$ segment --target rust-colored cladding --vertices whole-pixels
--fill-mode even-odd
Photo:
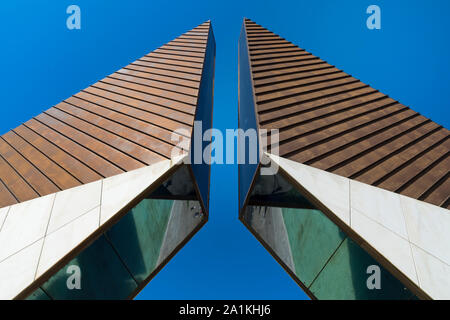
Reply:
[[[171,152],[178,142],[171,139],[172,131],[185,128],[189,138],[192,131],[210,26],[208,21],[67,99],[0,137],[0,208],[73,187],[155,163],[170,158]]]
[[[311,54],[246,18],[245,23],[256,106],[257,120],[261,129],[278,129],[280,136],[279,155],[295,161],[443,207],[450,208],[449,154],[450,144],[448,130]]]

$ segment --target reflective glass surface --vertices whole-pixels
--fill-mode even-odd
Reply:
[[[159,266],[165,263],[204,220],[205,216],[197,199],[194,187],[188,169],[182,165],[173,175],[159,186],[155,191],[148,195],[114,225],[51,277],[27,298],[31,300],[60,299],[126,299],[135,294],[138,287],[150,279]],[[75,281],[74,265],[79,271],[79,288],[74,286]]]

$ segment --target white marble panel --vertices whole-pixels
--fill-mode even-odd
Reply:
[[[349,180],[350,179],[321,170],[293,161],[280,157],[269,154],[270,158],[278,164],[283,169],[304,188],[314,196],[318,200],[329,209],[342,221],[349,226],[350,222],[350,217]]]
[[[423,250],[412,244],[413,253],[418,275],[420,286],[431,298],[438,300],[450,300],[450,266]]]
[[[13,299],[33,282],[43,242],[43,239],[41,239],[8,258],[0,263],[0,300]]]
[[[450,210],[410,198],[405,196],[401,196],[401,200],[403,207],[407,227],[410,241],[417,246],[442,260],[446,263],[450,265]]]
[[[100,205],[101,195],[102,181],[101,180],[65,190],[56,194],[55,201],[51,216],[47,233],[51,233],[71,221]]]
[[[351,227],[356,232],[367,242],[414,283],[418,284],[410,243],[402,237],[388,229],[354,209],[352,211]]]
[[[45,238],[42,252],[37,271],[36,278],[40,276],[75,248],[98,228],[99,224],[100,207],[97,207],[74,220],[52,233],[48,234]]]
[[[39,239],[44,237],[48,225],[49,219],[54,201],[55,194],[51,194],[43,197],[38,198],[11,206],[10,210],[0,233],[0,261],[17,252]]]
[[[355,209],[381,224],[406,239],[408,239],[405,222],[399,195],[395,193],[353,180],[350,182],[351,196],[351,203],[352,209]]]

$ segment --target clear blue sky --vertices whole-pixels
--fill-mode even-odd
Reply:
[[[237,43],[243,17],[247,17],[262,25],[405,104],[442,125],[449,128],[450,76],[450,19],[450,0],[418,1],[382,1],[378,0],[316,1],[251,1],[247,0],[209,1],[65,0],[1,1],[0,8],[1,68],[2,72],[0,94],[1,111],[0,130],[2,134],[64,99],[97,81],[208,19],[212,20],[217,45],[214,118],[214,127],[224,130],[237,127]],[[305,299],[304,293],[252,236],[237,219],[237,167],[230,165],[214,165],[212,171],[210,221],[156,277],[139,295],[139,299]],[[69,31],[66,27],[66,7],[71,4],[80,5],[82,13],[82,31]],[[366,8],[371,4],[380,5],[382,12],[382,30],[372,32],[366,28]]]

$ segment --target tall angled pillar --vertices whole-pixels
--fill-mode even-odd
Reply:
[[[449,131],[443,127],[255,23],[245,18],[239,44],[239,127],[245,130],[254,129],[259,131],[258,145],[268,146],[265,151],[258,154],[258,164],[245,163],[239,166],[240,219],[255,236],[311,298],[322,299],[450,299],[450,228]],[[279,169],[275,175],[261,174],[267,166]],[[280,141],[277,147],[272,147],[266,141]],[[240,149],[249,152],[251,148],[246,142]],[[274,135],[271,129],[278,130],[278,140]]]
[[[132,299],[208,220],[210,165],[185,161],[202,145],[195,145],[191,138],[212,127],[212,116],[215,52],[215,41],[211,25],[208,21],[67,99],[0,137],[0,299]],[[202,121],[202,126],[194,126],[194,121]]]

